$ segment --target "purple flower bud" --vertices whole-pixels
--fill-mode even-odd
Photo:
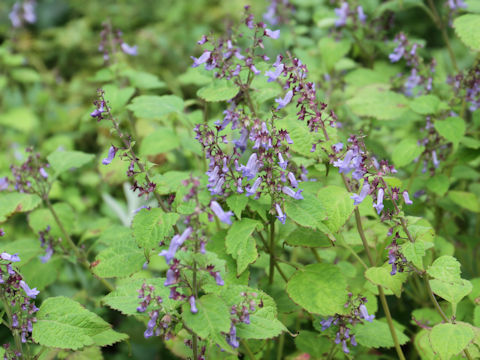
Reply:
[[[220,272],[215,272],[215,278],[217,285],[222,286],[224,285],[224,282],[220,274]]]
[[[12,327],[14,328],[18,328],[19,326],[18,318],[17,314],[13,314],[12,317]]]
[[[353,158],[354,154],[353,150],[348,150],[343,160],[339,159],[334,162],[333,165],[334,166],[339,168],[339,173],[347,173],[351,171],[353,169],[350,164]]]
[[[118,150],[119,149],[112,145],[109,150],[108,155],[107,157],[102,160],[102,164],[105,165],[106,165],[110,164],[115,157],[116,154]]]
[[[9,263],[5,266],[7,267],[7,271],[9,275],[15,275],[15,272],[12,267],[11,263]]]
[[[284,170],[286,170],[287,164],[288,166],[288,161],[285,161],[281,153],[278,154],[279,161],[278,163],[280,167]]]
[[[134,56],[138,55],[137,49],[137,45],[133,46],[128,45],[128,44],[124,42],[121,44],[121,48],[124,53],[128,55]]]
[[[44,179],[48,178],[48,174],[43,167],[40,167],[39,170],[40,175],[44,178],[46,178]]]
[[[405,52],[405,50],[404,46],[400,43],[389,56],[390,61],[393,63],[398,62],[403,56]]]
[[[279,204],[277,204],[279,203],[275,204],[276,211],[278,216],[277,217],[278,220],[283,224],[285,224],[286,219],[286,215],[283,213],[281,208]]]
[[[5,252],[4,252],[0,254],[0,259],[12,262],[19,262],[20,260],[18,254],[11,255]]]
[[[359,19],[361,23],[365,23],[367,17],[366,16],[363,10],[362,6],[358,6],[357,8],[357,12],[358,18]]]
[[[359,307],[359,311],[360,311],[361,318],[365,319],[366,321],[373,322],[373,320],[375,317],[375,315],[369,315],[366,306],[363,304],[362,303]]]
[[[33,299],[35,299],[39,292],[36,288],[30,289],[30,288],[22,279],[19,284],[20,286],[25,292],[27,296]]]
[[[342,340],[342,348],[344,352],[344,353],[348,353],[350,352],[346,344],[346,340],[344,340],[346,339]]]
[[[159,254],[159,256],[164,256],[167,263],[168,265],[174,257],[178,249],[191,234],[192,234],[193,230],[190,226],[182,233],[182,235],[175,235],[172,239],[168,250],[162,250]]]
[[[357,346],[357,341],[356,343],[355,335],[352,335],[350,339],[350,342],[352,346]]]
[[[396,274],[397,270],[397,265],[398,264],[394,263],[392,265],[392,271],[389,273],[393,276]]]
[[[228,336],[227,334],[227,343],[233,348],[238,348],[239,346],[239,341],[237,340],[236,333],[236,328],[234,324],[232,322],[231,327],[229,334]]]
[[[283,186],[282,188],[282,192],[287,195],[297,200],[299,200],[303,199],[303,196],[301,195],[302,189],[297,190],[297,192],[296,192],[292,189],[286,186]]]
[[[189,297],[189,300],[191,313],[195,313],[194,314],[198,312],[198,310],[196,306],[195,298],[193,295]]]
[[[268,82],[271,82],[276,80],[282,73],[284,69],[284,65],[282,64],[280,64],[280,65],[276,67],[275,71],[266,71],[265,74],[268,78]]]
[[[432,153],[432,161],[435,168],[439,168],[438,167],[440,163],[438,160],[437,155],[435,150],[433,150]]]
[[[410,200],[409,195],[407,191],[405,191],[402,193],[404,200],[405,204],[410,205],[414,203]]]
[[[47,247],[45,255],[40,257],[41,262],[43,263],[47,263],[50,259],[54,252],[53,248],[52,247],[50,243]]]
[[[320,323],[322,326],[321,330],[323,331],[330,327],[332,324],[334,318],[332,317],[327,317],[329,318],[320,321]]]
[[[295,188],[299,187],[298,186],[298,182],[295,177],[295,175],[291,172],[289,172],[287,176],[290,182],[292,187]]]
[[[222,222],[231,226],[232,222],[230,218],[230,217],[234,215],[232,211],[225,212],[219,204],[218,202],[214,201],[212,201],[210,205],[211,210],[212,210],[219,219]]]
[[[338,18],[335,22],[335,26],[338,27],[344,26],[346,23],[349,11],[349,7],[348,3],[344,2],[343,1],[340,8],[335,8],[334,11],[336,15]]]
[[[262,72],[256,68],[252,63],[249,67],[252,72],[256,75],[258,75]]]
[[[4,228],[0,228],[0,237],[4,236],[5,234],[4,230],[2,229]]]
[[[284,98],[278,98],[274,101],[278,103],[277,110],[278,110],[285,107],[285,106],[289,104],[293,96],[293,91],[291,90],[289,90],[286,94]]]
[[[258,177],[255,181],[253,185],[250,187],[248,186],[244,189],[246,189],[246,195],[247,197],[255,194],[256,193],[258,188],[262,182],[262,178],[260,177]]]
[[[8,182],[8,178],[6,177],[2,177],[4,178],[0,178],[0,191],[6,190],[8,187],[9,183]]]
[[[257,174],[257,172],[261,169],[262,165],[262,161],[258,161],[257,154],[253,153],[250,157],[248,161],[246,166],[240,165],[240,169],[242,172],[242,176],[246,177],[248,181],[249,180],[253,179]]]
[[[380,214],[384,207],[383,203],[384,193],[384,189],[382,188],[380,188],[377,193],[377,203],[372,206],[377,210],[377,214]]]
[[[177,280],[176,272],[170,268],[167,271],[166,275],[166,279],[164,283],[164,286],[169,286],[174,284],[177,283],[178,279]]]
[[[280,34],[280,30],[277,30],[273,31],[267,28],[264,30],[264,34],[269,37],[273,39],[278,39]]]
[[[147,307],[147,304],[145,302],[141,302],[139,306],[136,309],[137,311],[142,313],[146,311]]]
[[[208,38],[204,35],[202,35],[201,39],[198,41],[197,42],[198,45],[202,45],[206,43],[208,40]]]
[[[355,194],[350,198],[354,200],[354,205],[358,205],[363,201],[370,191],[370,186],[367,180],[364,180],[363,186],[361,191],[359,195],[357,194]]]
[[[194,58],[196,57],[191,56],[191,58],[193,61],[192,67],[197,67],[202,64],[206,63],[209,59],[211,55],[211,53],[210,51],[206,51],[198,58]]]

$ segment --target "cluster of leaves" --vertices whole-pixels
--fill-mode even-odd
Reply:
[[[241,2],[179,1],[160,7],[145,1],[136,3],[14,0],[0,3],[0,66],[0,130],[2,134],[0,166],[0,247],[1,353],[6,359],[161,358],[218,359],[342,359],[361,358],[480,359],[480,268],[477,261],[480,233],[480,40],[477,29],[480,19],[479,1],[359,0],[324,2],[305,0],[274,0],[248,5]]]

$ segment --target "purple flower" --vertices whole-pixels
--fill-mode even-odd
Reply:
[[[367,180],[364,180],[363,186],[361,190],[360,194],[355,194],[351,196],[351,200],[352,198],[354,201],[354,205],[358,205],[363,201],[370,191],[370,186]]]
[[[338,153],[343,149],[344,145],[344,144],[340,142],[341,143],[339,143],[332,145],[332,148],[335,153]]]
[[[159,256],[164,256],[167,263],[168,265],[174,257],[178,249],[191,234],[192,234],[193,230],[191,227],[186,228],[182,234],[183,235],[175,235],[172,239],[168,250],[162,250],[159,254]]]
[[[329,318],[320,321],[320,323],[322,326],[321,330],[323,331],[330,327],[331,326],[334,319],[333,317],[327,317]]]
[[[280,167],[284,170],[286,170],[287,164],[288,166],[288,161],[285,161],[281,153],[279,153],[278,156],[279,161],[278,163]]]
[[[298,186],[298,182],[295,177],[295,175],[291,172],[289,172],[287,176],[290,182],[292,187],[295,188],[299,187]]]
[[[275,204],[276,211],[278,216],[277,217],[278,220],[283,224],[285,224],[286,219],[286,215],[283,213],[281,208],[279,204],[277,204],[279,203]]]
[[[40,167],[39,170],[40,175],[44,178],[46,178],[44,179],[48,178],[48,174],[43,167]]]
[[[0,191],[6,190],[8,187],[9,183],[8,182],[8,178],[6,177],[2,177],[4,178],[0,178]]]
[[[192,67],[197,67],[200,65],[205,63],[209,60],[211,53],[210,51],[206,51],[198,58],[194,58],[196,57],[191,56],[191,58],[193,61]]]
[[[52,247],[50,243],[47,247],[45,255],[40,257],[41,262],[43,263],[47,263],[50,259],[54,252],[53,248]]]
[[[366,16],[363,10],[362,6],[358,6],[357,8],[357,12],[358,18],[359,19],[361,23],[365,23],[367,17]]]
[[[19,284],[20,286],[25,292],[27,296],[33,299],[35,299],[39,292],[36,288],[30,289],[30,288],[22,279]]]
[[[98,117],[100,120],[102,117],[102,113],[106,111],[104,107],[104,105],[105,105],[103,101],[101,101],[99,106],[89,115],[94,118]]]
[[[350,352],[346,344],[346,340],[344,340],[346,339],[342,340],[342,349],[344,353],[348,353]]]
[[[273,31],[267,28],[264,30],[264,34],[269,37],[273,39],[278,39],[280,34],[280,30],[277,30]]]
[[[447,3],[450,9],[452,10],[456,10],[460,8],[467,8],[467,4],[462,0],[448,0]]]
[[[231,327],[229,334],[227,336],[226,340],[229,345],[233,348],[238,348],[239,346],[239,341],[237,340],[236,333],[236,328],[234,324],[232,322]]]
[[[407,79],[405,83],[405,94],[408,96],[412,96],[413,94],[412,90],[421,83],[422,79],[417,73],[417,71],[414,67],[411,71],[411,74]]]
[[[282,188],[282,192],[287,195],[297,200],[299,200],[303,199],[303,196],[301,195],[302,189],[297,190],[296,192],[292,189],[286,186],[283,186]]]
[[[223,286],[224,284],[224,282],[220,274],[220,272],[215,272],[215,276],[216,284],[219,286]]]
[[[260,177],[258,177],[255,181],[253,185],[250,187],[247,186],[245,189],[246,189],[246,195],[247,197],[255,194],[262,181],[262,178]]]
[[[119,149],[112,145],[109,150],[108,155],[107,157],[102,160],[102,164],[105,165],[106,165],[110,164],[115,157],[116,154],[118,150]]]
[[[2,229],[4,228],[0,228],[0,237],[4,236],[5,234],[4,230]]]
[[[262,165],[262,161],[258,161],[257,153],[253,153],[250,157],[248,161],[246,166],[241,165],[240,168],[242,175],[243,176],[247,178],[247,180],[251,180],[252,179],[256,176]]]
[[[400,43],[389,56],[390,61],[393,63],[398,62],[403,56],[405,52],[405,49],[402,43]]]
[[[282,73],[284,69],[284,65],[281,63],[276,67],[275,71],[271,71],[271,70],[265,72],[265,76],[269,77],[268,78],[268,82],[271,82],[276,80]]]
[[[133,46],[128,45],[128,44],[124,42],[121,44],[121,48],[124,53],[128,55],[134,56],[138,55],[137,49],[137,45]]]
[[[189,297],[189,300],[191,313],[195,313],[194,314],[198,312],[198,310],[196,306],[195,298],[193,295]]]
[[[377,210],[377,214],[380,214],[384,207],[383,203],[384,193],[384,189],[382,188],[380,188],[377,193],[377,203],[372,206]]]
[[[274,101],[278,103],[277,110],[278,110],[285,107],[285,106],[289,104],[293,96],[293,91],[291,90],[289,90],[286,94],[284,98],[278,98]]]
[[[222,222],[231,226],[232,222],[230,218],[230,217],[234,215],[232,211],[224,212],[224,211],[218,202],[214,201],[212,201],[210,205],[211,210],[212,210],[219,219]]]
[[[373,322],[373,320],[375,317],[375,315],[369,315],[366,306],[363,304],[362,303],[359,307],[359,309],[361,317],[362,318],[369,322]]]
[[[353,335],[350,337],[350,341],[351,345],[356,346],[357,346],[357,341],[356,343],[355,335]]]
[[[353,169],[350,164],[354,155],[354,154],[353,150],[348,150],[343,160],[339,159],[334,162],[333,165],[334,166],[339,168],[339,173],[347,173],[351,171]]]
[[[154,333],[154,329],[156,325],[156,322],[159,314],[160,313],[156,310],[152,312],[150,316],[151,316],[150,319],[147,324],[147,328],[144,333],[144,337],[147,338],[151,337]]]
[[[0,259],[12,262],[19,262],[20,260],[18,254],[11,255],[5,252],[4,252],[0,254]]]
[[[177,283],[178,279],[177,278],[176,271],[171,268],[170,267],[167,271],[166,275],[166,279],[164,283],[164,286],[169,286]]]
[[[438,167],[440,163],[438,160],[437,155],[435,150],[433,150],[431,156],[432,154],[432,161],[435,168],[439,168]]]
[[[402,195],[403,195],[404,200],[405,204],[410,205],[414,203],[410,200],[409,195],[407,191],[403,191]]]
[[[146,205],[143,205],[133,211],[134,216],[135,215],[139,212],[141,211],[139,210],[145,209],[149,210],[151,209],[150,207]]]
[[[18,328],[19,326],[18,318],[17,314],[13,314],[12,317],[12,327],[14,328]]]
[[[252,72],[256,75],[258,75],[262,72],[256,68],[252,63],[249,67]]]
[[[338,18],[335,22],[335,26],[338,27],[344,26],[346,23],[349,12],[349,7],[348,3],[344,2],[343,1],[340,8],[335,8],[334,11],[336,15]]]

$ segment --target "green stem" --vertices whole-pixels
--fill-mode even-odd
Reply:
[[[274,258],[274,264],[282,278],[283,278],[285,282],[288,282],[288,278],[287,277],[279,265],[276,260],[278,259]],[[266,251],[270,254],[270,250],[268,245],[266,241],[261,233],[257,231],[257,234],[261,240],[263,244]]]
[[[283,352],[285,340],[285,334],[283,331],[282,333],[279,340],[277,356],[276,359],[278,360],[282,360],[283,358]]]
[[[322,261],[320,257],[316,248],[311,247],[310,249],[313,254],[315,258],[318,263],[321,263]]]
[[[22,344],[20,336],[19,330],[13,328],[13,324],[12,313],[9,302],[4,293],[2,288],[0,297],[4,307],[4,309],[7,314],[9,324],[8,328],[9,327],[13,335],[16,349],[16,352],[20,352],[22,357],[23,357],[23,353]]]
[[[270,247],[269,245],[270,253],[270,260],[269,279],[269,285],[273,284],[274,279],[275,261],[275,218],[272,216],[270,220]]]
[[[240,342],[245,350],[245,352],[249,359],[253,360],[257,360],[256,359],[253,353],[249,347],[246,341],[244,340],[240,340]]]

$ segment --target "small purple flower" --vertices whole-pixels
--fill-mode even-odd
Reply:
[[[369,322],[373,322],[373,320],[375,317],[375,315],[369,315],[366,306],[363,304],[362,303],[359,307],[359,309],[361,317],[362,318]]]
[[[232,222],[230,218],[230,217],[234,215],[232,211],[224,212],[224,211],[218,202],[214,201],[212,201],[210,205],[211,210],[212,210],[219,219],[222,222],[231,226]]]
[[[45,255],[40,257],[41,262],[43,263],[47,263],[50,259],[52,256],[54,252],[53,248],[50,243],[47,247]]]
[[[354,205],[359,205],[365,198],[369,193],[370,191],[370,186],[367,180],[364,180],[363,186],[361,190],[360,194],[355,194],[350,198],[354,200]]]
[[[98,118],[101,119],[102,117],[103,112],[105,112],[106,111],[104,106],[105,106],[104,102],[102,101],[101,101],[99,106],[91,113],[90,112],[90,116],[94,118]]]
[[[227,343],[233,348],[238,348],[239,346],[239,342],[236,335],[236,328],[234,324],[232,322],[231,327],[229,334],[227,336]]]
[[[278,110],[285,107],[285,106],[289,104],[293,96],[293,91],[291,90],[289,90],[286,94],[284,98],[278,98],[274,101],[278,103],[277,110]]]
[[[345,338],[343,341],[342,339],[342,349],[344,353],[348,353],[350,352],[347,346]]]
[[[197,42],[198,45],[202,45],[206,43],[208,40],[208,38],[204,35],[202,35],[201,39],[198,41]]]
[[[351,171],[353,169],[350,164],[354,155],[354,154],[353,150],[348,150],[343,160],[339,159],[334,162],[333,165],[334,166],[339,168],[339,173],[347,173]]]
[[[405,49],[402,43],[400,43],[389,56],[390,61],[393,63],[398,62],[403,56],[405,52]]]
[[[286,219],[286,215],[283,212],[279,204],[275,204],[276,211],[278,216],[277,217],[278,220],[283,224],[285,224]]]
[[[224,284],[224,282],[220,274],[220,272],[215,272],[215,276],[216,284],[219,286],[223,286]]]
[[[48,174],[43,167],[40,167],[39,170],[40,175],[44,178],[46,178],[44,179],[48,178]]]
[[[3,228],[0,228],[0,237],[1,237],[5,235],[5,230],[4,232]]]
[[[252,63],[249,68],[250,68],[250,70],[256,75],[258,75],[262,72],[256,68]]]
[[[191,234],[192,234],[193,230],[191,227],[186,228],[182,234],[183,235],[175,235],[172,239],[168,250],[162,250],[159,254],[159,256],[164,256],[167,263],[168,264],[170,264],[171,260],[174,258],[176,253],[178,249]]]
[[[360,21],[360,22],[364,24],[366,20],[367,17],[366,16],[363,10],[362,6],[358,6],[357,8],[357,12],[358,18]]]
[[[288,161],[285,161],[281,153],[279,153],[278,156],[279,161],[278,163],[280,167],[284,170],[286,170],[287,164],[288,166]]]
[[[8,178],[7,177],[3,177],[1,178],[0,179],[0,191],[6,190],[7,189],[9,184],[8,182]]]
[[[242,176],[246,177],[248,181],[252,179],[256,176],[262,165],[262,161],[258,161],[257,153],[253,153],[250,157],[248,161],[246,166],[240,165],[240,169],[242,172]]]
[[[132,46],[128,45],[128,44],[124,42],[121,44],[121,48],[124,53],[128,55],[134,56],[138,55],[137,46],[138,45]]]
[[[380,214],[384,207],[383,203],[384,193],[384,189],[382,188],[380,188],[377,193],[377,203],[372,206],[377,210],[377,214]]]
[[[0,254],[0,259],[12,262],[19,262],[20,260],[18,254],[11,255],[5,252],[4,252]]]
[[[169,286],[177,283],[178,280],[176,274],[174,269],[173,271],[170,267],[167,271],[166,275],[166,279],[164,283],[164,286]]]
[[[112,145],[109,150],[108,155],[107,157],[102,160],[102,164],[105,165],[106,165],[110,164],[115,157],[116,154],[118,150],[119,149]]]
[[[289,172],[287,176],[290,182],[292,187],[295,188],[299,187],[298,186],[298,182],[295,177],[295,175],[291,172]]]
[[[327,317],[329,318],[320,321],[320,323],[322,326],[321,330],[323,331],[330,327],[331,326],[334,319],[333,317]]]
[[[246,189],[246,195],[247,197],[255,194],[256,193],[258,188],[262,182],[262,178],[260,177],[258,177],[255,181],[253,185],[250,187],[247,186],[245,189]]]
[[[192,313],[194,314],[198,312],[198,310],[196,306],[195,298],[193,295],[189,297],[190,308],[191,312]]]
[[[197,67],[200,65],[205,63],[209,60],[211,53],[210,51],[206,51],[198,58],[194,58],[196,57],[191,56],[191,58],[193,61],[192,67]]]
[[[452,10],[456,10],[460,8],[467,8],[467,4],[462,0],[448,0],[447,3],[450,9]]]
[[[357,346],[357,341],[356,343],[355,335],[352,335],[350,338],[350,342],[352,346]]]
[[[438,167],[440,163],[438,160],[437,155],[435,150],[433,150],[432,153],[432,161],[435,168],[439,168]]]
[[[340,142],[341,143],[339,143],[332,145],[332,148],[335,153],[338,153],[343,149],[344,145],[344,144]]]
[[[402,193],[404,200],[405,204],[410,205],[414,203],[410,200],[409,195],[407,191],[405,191]]]
[[[19,284],[20,286],[25,292],[27,296],[33,299],[35,299],[39,292],[36,288],[30,289],[30,288],[22,279]]]
[[[269,37],[273,39],[278,39],[280,35],[280,30],[275,30],[273,31],[267,28],[264,30],[264,34]]]
[[[134,216],[135,215],[139,212],[141,211],[139,210],[145,209],[149,210],[151,209],[150,207],[146,205],[143,205],[133,211]]]
[[[274,72],[270,70],[265,72],[265,76],[269,77],[268,78],[268,82],[271,82],[276,80],[282,73],[284,69],[284,65],[282,63],[277,66]]]
[[[335,27],[340,27],[346,25],[347,18],[349,13],[349,7],[348,3],[344,2],[343,1],[340,8],[335,8],[334,11],[336,15],[338,18],[335,22]]]
[[[18,316],[17,314],[13,314],[12,317],[12,326],[13,328],[17,328],[19,327]]]
[[[297,200],[299,200],[303,199],[303,196],[301,195],[302,189],[300,189],[295,192],[294,190],[287,186],[283,186],[282,188],[282,192],[287,195]]]

